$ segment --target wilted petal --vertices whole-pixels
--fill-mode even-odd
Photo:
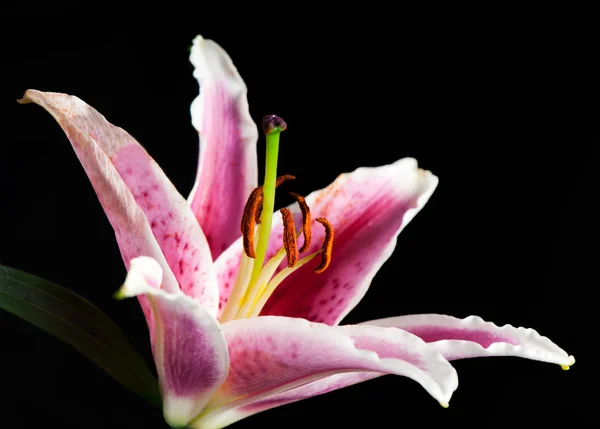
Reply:
[[[195,298],[216,315],[218,301],[218,288],[209,248],[203,233],[186,201],[178,192],[161,169],[142,147],[124,130],[111,124],[97,111],[78,98],[64,94],[28,90],[21,102],[33,102],[43,107],[54,117],[65,132],[71,143],[91,182],[113,228],[126,266],[132,258],[142,255],[151,256],[161,263],[164,270],[163,287],[168,292],[176,291],[180,287],[183,292]]]
[[[154,343],[153,352],[163,396],[163,411],[167,422],[176,427],[183,427],[199,414],[226,377],[229,365],[227,347],[218,323],[214,316],[196,301],[180,292],[168,293],[158,288],[161,282],[162,270],[160,266],[154,259],[146,257],[132,259],[125,283],[116,295],[121,298],[144,294],[152,304],[154,319]]]
[[[200,86],[200,94],[194,101],[191,108],[192,123],[200,135],[200,148],[198,170],[195,184],[189,199],[191,206],[206,236],[215,259],[234,241],[240,236],[240,223],[245,203],[250,193],[257,185],[257,163],[256,144],[258,137],[257,128],[249,113],[247,98],[247,88],[227,53],[214,41],[197,36],[193,42],[190,59],[195,68],[194,74]]]
[[[449,360],[489,356],[515,356],[544,362],[553,363],[566,367],[571,366],[575,361],[574,357],[569,355],[548,338],[539,334],[531,328],[515,327],[508,325],[500,327],[491,322],[487,322],[476,316],[471,316],[461,319],[446,315],[432,314],[422,314],[387,318],[369,321],[363,323],[373,326],[401,328],[418,336],[435,347]]]
[[[224,426],[256,412],[257,408],[273,401],[281,401],[280,395],[286,396],[285,391],[317,379],[337,373],[357,371],[374,371],[369,374],[387,373],[406,376],[420,383],[434,398],[443,403],[447,403],[458,384],[456,371],[442,356],[417,337],[398,329],[361,326],[332,327],[299,319],[276,317],[260,317],[252,319],[231,321],[223,324],[223,331],[229,347],[231,369],[226,381],[201,417],[191,425],[198,428],[215,428]],[[305,395],[285,402],[290,402],[310,396]]]
[[[327,188],[310,194],[306,199],[314,218],[325,217],[333,224],[335,231],[332,263],[324,273],[317,275],[312,271],[319,263],[318,258],[288,277],[275,291],[263,309],[261,315],[279,315],[305,318],[309,320],[335,325],[356,306],[366,292],[374,276],[394,250],[397,236],[426,203],[437,185],[439,179],[431,173],[418,168],[416,159],[406,158],[389,165],[373,168],[360,168],[352,173],[343,174]],[[319,249],[322,244],[324,232],[320,224],[314,223],[312,244],[307,254]],[[276,219],[273,235],[275,241],[281,236],[281,221]],[[301,224],[301,216],[299,208],[291,206],[299,229]],[[273,251],[277,243],[273,242]]]

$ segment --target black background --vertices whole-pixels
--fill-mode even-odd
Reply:
[[[297,176],[293,190],[305,194],[328,185],[339,173],[411,156],[440,177],[440,184],[429,203],[400,236],[397,249],[374,280],[368,294],[344,323],[410,313],[444,313],[464,317],[474,313],[497,323],[533,327],[579,359],[568,373],[553,365],[513,358],[490,358],[454,362],[461,382],[448,410],[443,409],[413,381],[390,376],[260,414],[238,423],[236,427],[329,427],[333,424],[387,427],[446,424],[474,427],[514,424],[577,426],[597,424],[591,411],[597,359],[593,352],[596,277],[588,277],[598,249],[592,231],[597,191],[591,179],[597,163],[599,85],[595,53],[584,44],[598,35],[581,24],[574,33],[559,20],[544,30],[532,29],[518,36],[509,24],[484,34],[486,19],[474,30],[458,26],[439,27],[426,17],[417,23],[412,15],[383,24],[384,10],[374,18],[343,19],[337,14],[315,13],[292,28],[294,14],[259,4],[256,19],[232,8],[226,14],[163,5],[157,10],[82,2],[73,7],[25,4],[8,8],[2,15],[2,139],[0,153],[2,194],[0,262],[41,276],[81,293],[113,317],[151,365],[146,327],[135,299],[116,303],[110,296],[124,280],[125,272],[110,226],[62,130],[42,108],[15,103],[27,88],[76,94],[142,142],[185,197],[192,188],[197,158],[197,135],[190,122],[189,105],[198,92],[187,50],[196,33],[215,40],[229,52],[248,86],[251,115],[258,122],[266,113],[278,113],[290,126],[283,135],[279,171]],[[7,313],[0,313],[2,392],[0,427],[49,427],[167,427],[160,414],[63,343]],[[258,160],[264,159],[260,140]]]

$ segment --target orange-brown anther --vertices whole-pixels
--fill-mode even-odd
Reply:
[[[263,191],[262,186],[254,189],[250,195],[244,209],[241,225],[241,229],[243,240],[243,246],[246,255],[251,258],[255,258],[254,246],[255,228],[256,221],[255,220],[257,211],[262,201],[263,195]]]
[[[315,273],[319,274],[326,270],[329,265],[331,261],[334,236],[334,232],[332,224],[325,218],[320,217],[315,220],[320,223],[324,226],[325,230],[325,237],[322,249],[322,257],[320,265],[315,269]]]
[[[295,176],[291,175],[283,175],[276,178],[276,187],[280,186],[283,183],[290,180],[294,180],[295,178]]]
[[[283,237],[284,246],[287,256],[288,262],[287,267],[293,267],[298,260],[298,254],[296,234],[295,226],[294,222],[293,217],[289,209],[284,208],[280,210],[282,217],[284,230]]]
[[[302,213],[303,221],[303,228],[304,242],[302,246],[299,250],[300,253],[306,252],[311,244],[312,240],[311,225],[311,215],[310,210],[306,202],[304,197],[296,193],[290,192],[290,194],[298,203]]]
[[[261,223],[260,219],[262,212],[263,195],[261,191],[260,199],[257,210],[256,209],[255,220],[256,223]],[[276,188],[286,181],[295,179],[295,176],[289,175],[283,175],[278,177],[277,176],[275,188],[276,186]],[[261,186],[261,190],[262,192],[262,188]]]
[[[243,238],[243,246],[246,255],[251,258],[255,258],[254,245],[255,231],[255,225],[260,222],[261,212],[262,214],[263,192],[263,187],[259,186],[252,191],[245,206],[241,223],[241,230]],[[276,180],[276,187],[288,180],[295,179],[295,176],[289,175],[281,175]]]

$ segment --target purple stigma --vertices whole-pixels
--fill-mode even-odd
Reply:
[[[284,131],[287,127],[287,125],[283,119],[275,115],[268,115],[264,116],[262,125],[264,133],[268,134],[273,131]]]

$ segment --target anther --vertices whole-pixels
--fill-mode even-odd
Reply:
[[[325,230],[325,237],[322,249],[322,257],[320,265],[315,269],[315,273],[319,274],[326,270],[331,261],[334,235],[333,225],[325,218],[320,217],[315,220],[320,223],[324,226]]]
[[[306,252],[311,244],[312,240],[311,225],[311,215],[310,210],[306,202],[304,197],[296,193],[290,192],[290,195],[296,200],[300,207],[303,219],[303,228],[304,242],[302,246],[299,250],[300,253]]]
[[[287,266],[291,268],[295,265],[298,260],[298,254],[296,234],[295,226],[294,222],[293,217],[290,210],[283,207],[280,211],[282,215],[283,225],[284,229],[283,236],[284,247],[287,255],[288,262]]]
[[[274,131],[284,131],[287,127],[287,125],[283,119],[275,115],[268,115],[263,117],[262,127],[265,134],[268,134]]]
[[[255,230],[255,225],[259,223],[262,212],[263,194],[263,187],[259,186],[253,190],[248,199],[244,209],[241,224],[241,230],[243,238],[243,246],[246,255],[251,258],[255,258],[254,246]],[[289,180],[295,179],[295,176],[289,175],[281,175],[276,180],[276,187]]]
[[[276,178],[276,188],[280,186],[283,183],[290,180],[294,180],[295,178],[295,176],[291,175],[283,175]]]
[[[260,198],[256,212],[255,217],[255,221],[258,225],[261,222],[260,219],[262,213],[263,193],[261,192]],[[289,180],[294,180],[296,176],[290,175],[283,175],[278,177],[277,176],[275,188],[276,187],[277,188],[283,183]],[[262,192],[262,185],[261,187],[260,186]]]
[[[257,187],[251,193],[245,206],[242,218],[241,226],[241,230],[243,238],[243,245],[245,253],[249,258],[255,258],[254,245],[256,217],[256,213],[263,198],[263,191],[262,187]]]

